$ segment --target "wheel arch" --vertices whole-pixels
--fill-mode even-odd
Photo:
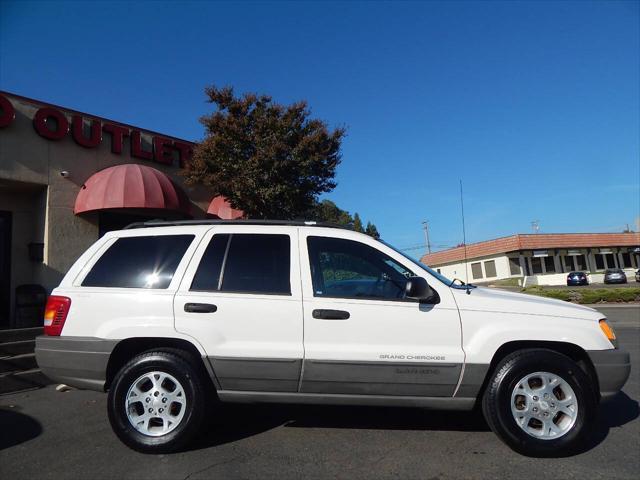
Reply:
[[[117,343],[110,355],[107,365],[104,391],[108,390],[118,371],[130,360],[134,357],[147,351],[154,350],[158,350],[181,351],[186,353],[187,355],[201,371],[204,380],[208,380],[214,389],[218,389],[218,383],[210,364],[200,353],[198,349],[194,344],[187,340],[178,338],[158,337],[136,337],[123,340]]]
[[[572,359],[592,380],[599,400],[600,400],[600,392],[598,378],[595,368],[586,351],[581,347],[575,344],[569,342],[553,341],[531,340],[519,340],[504,343],[497,349],[493,356],[488,368],[484,379],[477,396],[476,402],[481,400],[488,384],[496,368],[500,361],[510,354],[520,350],[531,349],[547,349],[564,355]]]

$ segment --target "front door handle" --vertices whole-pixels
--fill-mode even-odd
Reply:
[[[348,311],[327,309],[314,309],[312,313],[313,318],[317,319],[334,320],[345,320],[350,318],[350,314]]]
[[[213,304],[203,303],[186,303],[184,306],[184,311],[192,313],[212,313],[217,311],[217,306]]]

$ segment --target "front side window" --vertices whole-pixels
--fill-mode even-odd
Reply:
[[[191,290],[200,291],[214,291],[255,294],[290,295],[290,239],[289,235],[269,234],[216,234],[212,238],[201,260],[191,285]]]
[[[193,240],[195,235],[165,235],[161,236],[147,236],[118,238],[108,249],[95,264],[82,282],[82,286],[98,287],[142,288],[153,289],[166,289],[170,284],[174,274],[185,252]]]
[[[344,239],[309,236],[307,240],[312,277],[314,296],[320,297],[392,300],[398,300],[404,298],[407,279],[415,274],[385,254],[374,248],[362,243]]]

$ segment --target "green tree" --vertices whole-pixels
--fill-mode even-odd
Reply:
[[[370,236],[376,239],[379,239],[380,237],[379,233],[376,227],[373,223],[369,222],[368,221],[365,229],[365,233]]]
[[[290,219],[302,216],[316,205],[318,195],[332,190],[337,185],[334,180],[336,169],[341,160],[340,147],[345,134],[344,127],[331,131],[323,121],[311,118],[307,103],[302,101],[287,105],[276,104],[268,95],[246,94],[238,98],[231,87],[220,88],[212,86],[205,90],[209,102],[217,108],[212,114],[203,116],[200,120],[206,131],[204,140],[195,147],[192,162],[186,168],[185,175],[187,183],[200,183],[212,188],[215,194],[224,195],[234,208],[242,209],[250,218],[267,218]]]
[[[328,222],[351,227],[356,231],[367,234],[379,240],[380,236],[376,226],[372,222],[368,221],[364,229],[362,223],[360,216],[356,213],[352,218],[348,211],[340,209],[333,201],[326,199],[318,203],[305,215],[305,218],[318,221]]]
[[[355,213],[353,220],[353,227],[356,232],[364,233],[365,230],[364,230],[362,222],[358,213]]]
[[[333,223],[341,225],[350,225],[353,223],[353,219],[349,213],[349,212],[341,209],[333,202],[327,199],[315,205],[307,217],[314,220]]]

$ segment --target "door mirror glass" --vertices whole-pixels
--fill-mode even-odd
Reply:
[[[409,277],[406,283],[405,292],[405,297],[416,299],[420,301],[427,301],[431,299],[435,294],[434,290],[430,287],[425,279],[421,277]]]

